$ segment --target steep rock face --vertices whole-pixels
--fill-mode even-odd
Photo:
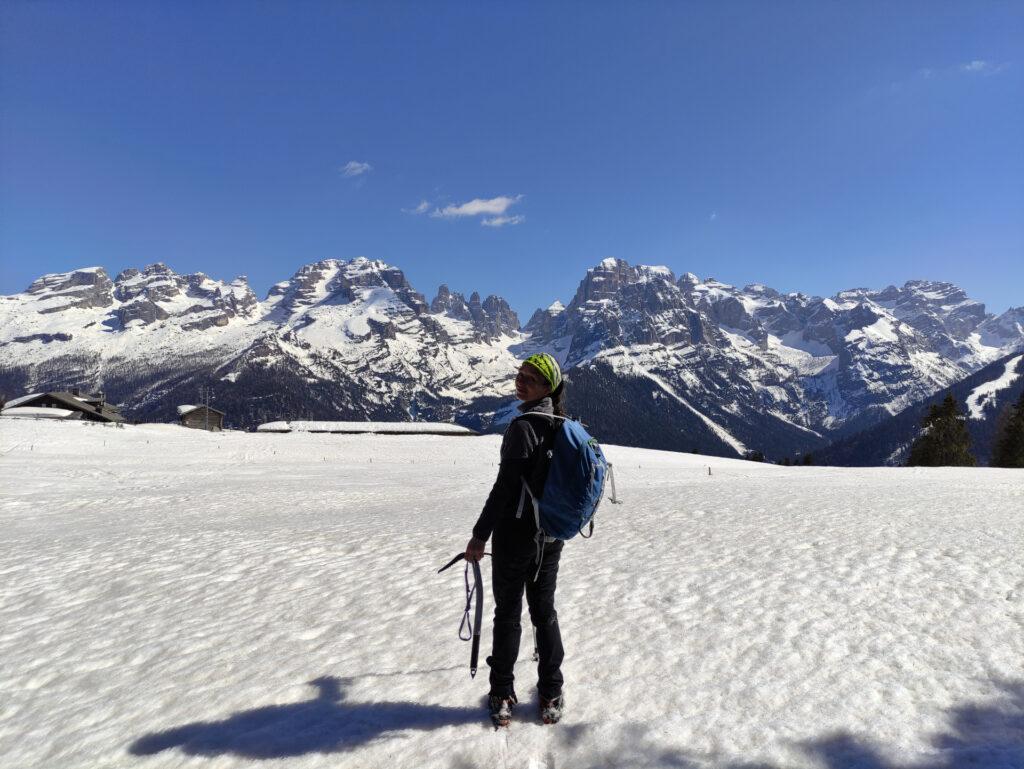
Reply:
[[[544,310],[539,309],[534,312],[524,329],[530,337],[546,344],[554,342],[558,329],[562,328],[560,316],[564,313],[565,309],[561,302],[557,300]]]
[[[563,312],[547,312],[548,318],[536,314],[531,321],[542,326],[539,342],[551,342],[558,338],[572,339],[562,361],[566,367],[571,367],[589,358],[601,349],[637,345],[692,343],[702,338],[704,331],[700,317],[690,308],[674,285],[674,276],[667,268],[642,266],[633,267],[621,259],[607,259],[589,270],[579,286],[573,299]]]
[[[463,295],[459,293],[453,293],[446,284],[441,284],[435,297],[430,304],[430,312],[437,314],[446,314],[455,319],[467,320],[471,318],[469,307]]]
[[[33,282],[25,293],[39,300],[35,312],[46,314],[64,311],[70,309],[89,309],[109,307],[112,302],[112,283],[104,269],[97,267],[56,274],[46,275]]]
[[[486,331],[487,335],[491,337],[508,336],[518,333],[520,324],[517,315],[503,298],[489,294],[480,306],[480,314],[479,319],[474,316],[479,326]],[[474,297],[479,301],[479,295],[474,291],[470,301],[470,309],[472,313]]]
[[[836,302],[844,304],[855,303],[868,305],[885,310],[887,314],[912,328],[925,338],[928,348],[956,362],[980,362],[978,346],[969,338],[988,317],[983,304],[970,299],[963,290],[949,283],[926,281],[909,281],[901,288],[890,286],[881,291],[856,289],[840,292],[835,298]]]
[[[493,339],[517,334],[519,329],[519,321],[516,314],[504,299],[495,295],[490,295],[481,303],[479,292],[473,292],[468,301],[461,293],[451,292],[447,285],[442,284],[430,305],[430,313],[442,314],[454,319],[470,321],[480,340]]]
[[[426,312],[427,307],[422,295],[412,289],[401,270],[380,261],[360,257],[348,262],[336,259],[328,259],[301,267],[290,280],[279,283],[272,287],[265,304],[281,317],[295,316],[308,308],[330,302],[342,304],[351,302],[375,289],[385,289],[393,294],[395,298],[416,315]]]
[[[154,301],[144,297],[140,297],[123,304],[117,311],[117,316],[121,326],[126,326],[135,321],[140,321],[144,326],[170,317],[169,313]]]
[[[121,326],[126,327],[132,324],[144,326],[174,318],[184,330],[200,331],[215,326],[226,326],[232,317],[251,317],[257,310],[259,304],[243,275],[229,284],[213,280],[201,273],[179,275],[161,262],[146,266],[142,271],[133,268],[122,271],[114,280],[113,296],[119,304],[114,313]]]
[[[1010,308],[1010,309],[998,316],[988,318],[978,326],[977,331],[980,344],[1006,349],[1012,347],[1024,338],[1024,307]]]

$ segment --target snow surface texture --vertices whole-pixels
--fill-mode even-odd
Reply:
[[[557,601],[565,644],[568,713],[556,728],[538,724],[528,621],[517,672],[521,707],[509,731],[493,732],[485,714],[486,667],[475,682],[467,674],[469,646],[455,638],[464,599],[462,569],[434,572],[463,546],[493,478],[500,437],[213,434],[164,425],[116,428],[86,423],[14,420],[0,424],[0,693],[0,755],[9,767],[416,767],[664,767],[934,769],[1024,767],[1024,476],[1014,470],[791,468],[608,446],[623,504],[602,506],[594,539],[566,545]],[[481,657],[490,651],[488,618]]]

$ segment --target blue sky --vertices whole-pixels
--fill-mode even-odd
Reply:
[[[202,271],[222,279],[245,273],[259,294],[312,260],[363,255],[399,265],[429,300],[441,281],[457,291],[504,295],[525,320],[535,307],[570,299],[585,269],[609,255],[742,285],[753,282],[816,294],[923,278],[955,281],[995,311],[1024,304],[1024,3],[653,2],[581,3],[60,2],[8,0],[0,5],[0,294],[21,291],[37,275],[99,263],[112,272],[161,260],[180,272]]]

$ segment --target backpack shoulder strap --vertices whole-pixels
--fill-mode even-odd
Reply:
[[[521,476],[521,491],[515,518],[521,518],[528,500],[537,516],[539,512],[537,496],[542,492],[539,487],[536,495],[530,484],[534,483],[535,487],[542,486],[542,478],[538,478],[539,470],[544,479],[547,474],[547,464],[557,428],[561,422],[567,421],[568,418],[537,411],[532,411],[521,414],[513,419],[513,422],[530,417],[542,417],[552,429],[539,434],[539,441],[532,467],[527,475]],[[539,529],[539,517],[537,523]]]
[[[543,450],[548,450],[559,424],[570,420],[566,417],[559,416],[542,412],[527,412],[516,417],[512,422],[531,417],[540,417],[544,419],[552,429],[549,433],[540,435],[540,444]]]

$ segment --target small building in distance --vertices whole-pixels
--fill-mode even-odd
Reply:
[[[212,431],[222,431],[225,412],[203,405],[182,405],[177,407],[180,424],[186,427],[197,429],[204,429]]]
[[[303,420],[289,420],[262,424],[257,427],[257,432],[274,433],[309,432],[314,433],[359,434],[382,434],[407,435],[412,434],[431,435],[466,436],[478,435],[474,431],[456,424],[437,422],[346,422]]]
[[[116,407],[106,403],[104,393],[82,394],[78,389],[68,391],[37,393],[28,395],[8,401],[5,405],[4,412],[11,410],[10,416],[19,415],[13,409],[52,409],[75,412],[82,419],[91,421],[111,423],[122,423],[126,421]],[[20,412],[24,416],[28,416],[28,412]],[[36,413],[37,417],[43,415]]]

